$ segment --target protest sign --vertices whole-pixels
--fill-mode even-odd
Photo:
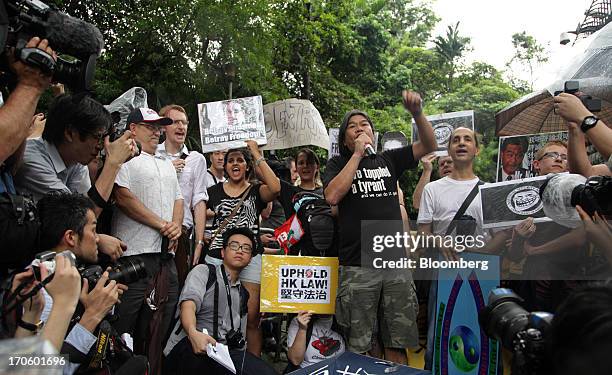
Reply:
[[[317,314],[334,314],[336,294],[338,283],[338,258],[328,257],[306,257],[270,255],[263,255],[262,264],[260,310],[264,312],[297,312],[303,310],[310,310]]]
[[[512,226],[517,224],[528,217],[534,218],[534,222],[539,222],[552,221],[544,215],[543,206],[539,193],[539,189],[546,180],[547,176],[540,176],[524,179],[514,180],[482,185],[479,187],[482,210],[483,224],[483,228],[506,227]]]
[[[338,142],[339,134],[339,128],[329,128],[329,146],[328,159],[330,159],[334,156],[340,155]],[[378,149],[378,143],[379,133],[374,131],[375,140],[373,145],[376,152]]]
[[[245,141],[251,139],[262,145],[266,143],[266,134],[263,111],[262,100],[260,96],[248,97],[222,101],[198,104],[198,110],[202,148],[202,152],[205,153],[224,149],[246,147]]]
[[[526,135],[514,136],[500,137],[498,149],[497,176],[497,181],[507,181],[517,179],[533,177],[538,175],[537,171],[533,168],[533,163],[537,151],[548,142],[554,140],[568,141],[568,132],[563,132],[556,132]]]
[[[437,156],[443,156],[448,155],[447,148],[452,132],[459,127],[463,127],[474,130],[474,110],[468,110],[427,116],[428,120],[432,125],[438,148],[435,152]],[[412,123],[412,144],[419,140],[417,126],[413,118]]]
[[[400,131],[391,131],[385,133],[382,138],[382,147],[383,151],[385,151],[397,148],[403,147],[408,145],[408,141],[404,133]]]
[[[263,150],[275,150],[301,146],[312,145],[327,149],[329,146],[328,134],[322,119],[318,111],[310,101],[297,99],[287,99],[264,105],[264,116],[266,131],[267,143]]]
[[[434,337],[430,338],[433,343],[433,374],[461,375],[466,374],[482,374],[495,375],[501,372],[501,352],[499,343],[487,336],[478,321],[478,314],[486,305],[489,293],[498,286],[500,281],[498,256],[481,254],[461,253],[461,258],[470,261],[486,261],[488,266],[486,270],[465,268],[461,269],[443,268],[439,269],[439,278],[437,282],[436,297],[436,306],[434,320]]]

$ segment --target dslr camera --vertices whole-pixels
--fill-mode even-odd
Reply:
[[[15,47],[15,57],[26,64],[37,67],[47,74],[52,74],[54,81],[62,83],[76,91],[90,91],[94,76],[96,61],[104,45],[102,35],[99,30],[93,25],[67,15],[52,8],[39,0],[0,0],[0,53],[4,53],[7,47]],[[47,39],[50,45],[58,55],[57,61],[53,60],[52,56],[37,48],[25,48],[27,42],[34,36]],[[0,70],[9,73],[8,62],[4,57],[0,66]]]
[[[144,278],[147,276],[145,265],[141,260],[135,260],[127,258],[120,258],[116,263],[111,265],[111,269],[109,272],[109,281],[114,279],[117,283],[124,284],[128,284]],[[88,279],[88,284],[91,290],[95,286],[106,269],[99,265],[81,265],[77,268],[82,278]]]
[[[524,300],[509,289],[503,288],[497,288],[490,292],[487,306],[479,314],[479,321],[480,325],[488,336],[501,342],[503,347],[512,351],[513,355],[511,370],[511,375],[550,375],[550,363],[546,354],[546,337],[553,318],[552,314],[544,312],[529,312],[522,307]]]
[[[237,331],[233,329],[231,329],[226,335],[226,343],[229,349],[240,349],[244,347],[245,343],[245,341],[241,332],[242,331]]]
[[[583,95],[579,96],[579,97],[585,107],[591,112],[595,113],[600,112],[602,107],[601,99],[595,98],[589,95]],[[563,92],[568,93],[574,95],[579,91],[579,82],[574,80],[564,82],[564,91],[557,91],[553,94],[556,96]]]

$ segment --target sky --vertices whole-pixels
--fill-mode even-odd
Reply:
[[[512,34],[525,31],[549,50],[550,61],[545,65],[536,69],[534,89],[542,88],[554,80],[555,74],[567,59],[575,54],[578,47],[572,47],[572,43],[562,46],[559,42],[561,33],[576,29],[577,25],[584,20],[584,13],[591,4],[592,0],[446,0],[433,0],[433,10],[440,20],[432,34],[434,38],[439,35],[445,35],[447,26],[460,21],[459,31],[460,35],[470,37],[472,50],[466,56],[466,62],[484,61],[500,69],[506,69],[505,65],[513,56]],[[522,79],[528,80],[529,75],[524,73],[519,75]]]

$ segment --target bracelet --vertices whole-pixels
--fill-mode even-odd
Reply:
[[[262,155],[261,157],[256,160],[255,162],[255,166],[259,166],[260,163],[266,160],[265,159]]]

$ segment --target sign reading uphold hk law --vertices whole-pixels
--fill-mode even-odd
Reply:
[[[313,145],[328,149],[329,145],[329,138],[324,124],[319,112],[310,101],[298,99],[287,99],[264,105],[264,114],[267,143],[262,149],[265,150],[276,150],[302,146]]]
[[[260,308],[262,312],[297,312],[303,310],[311,310],[318,314],[333,314],[335,310],[335,301],[338,282],[338,259],[329,257],[306,257],[263,255],[262,268]]]

